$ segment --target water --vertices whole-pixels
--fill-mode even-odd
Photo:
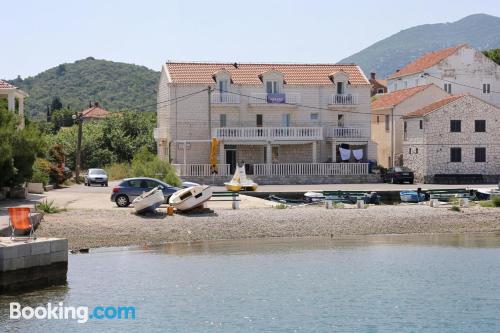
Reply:
[[[60,331],[85,332],[161,331],[166,332],[490,332],[500,332],[500,234],[463,236],[378,236],[350,238],[339,240],[324,239],[227,241],[184,244],[171,244],[159,247],[97,250],[89,254],[70,255],[68,284],[18,296],[0,296],[0,330],[17,331],[56,332]],[[137,306],[136,320],[91,320],[83,325],[71,320],[8,320],[8,309],[10,301],[17,301],[26,307],[61,302],[72,306],[123,305]]]

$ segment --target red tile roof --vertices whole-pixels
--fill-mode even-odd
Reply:
[[[440,108],[461,98],[468,95],[469,94],[457,94],[459,95],[454,95],[448,96],[442,99],[432,103],[424,107],[413,112],[407,114],[404,118],[422,117]]]
[[[16,87],[10,84],[9,83],[2,80],[0,80],[0,89],[7,89],[16,88]]]
[[[432,83],[427,85],[419,86],[411,88],[398,90],[390,93],[383,94],[377,95],[378,97],[371,104],[372,110],[390,108],[388,107],[393,107],[401,103],[407,99],[420,92],[432,86]]]
[[[262,84],[259,75],[269,70],[275,70],[283,73],[286,84],[299,85],[330,85],[332,83],[329,77],[331,74],[343,70],[348,76],[349,82],[353,85],[368,85],[369,83],[367,79],[359,67],[354,64],[275,64],[241,63],[234,64],[226,63],[171,62],[170,62],[166,63],[167,68],[173,83],[198,84],[214,84],[213,73],[223,69],[227,70],[231,74],[231,79],[234,84],[255,85]]]
[[[401,69],[390,76],[389,79],[391,79],[402,76],[421,72],[426,69],[431,67],[453,54],[462,47],[467,46],[466,44],[461,44],[456,46],[439,50],[425,54],[419,58],[411,62]]]
[[[96,105],[83,111],[82,112],[82,118],[97,118],[102,119],[100,118],[105,118],[109,115],[109,111],[100,107],[96,102]]]

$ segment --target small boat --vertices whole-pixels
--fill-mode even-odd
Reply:
[[[483,188],[481,188],[476,190],[476,198],[479,200],[490,200],[492,195],[493,196],[500,195],[500,189],[494,188],[489,189]]]
[[[237,167],[233,176],[230,182],[223,183],[228,191],[232,191],[237,192],[241,190],[251,191],[255,191],[257,189],[258,185],[250,179],[246,177],[245,167],[244,165],[240,167]]]
[[[156,208],[158,208],[165,200],[163,192],[157,187],[154,187],[151,191],[145,192],[141,195],[133,200],[132,204],[133,202],[135,212],[139,214],[149,212],[155,212]]]
[[[187,211],[197,207],[201,205],[212,197],[212,187],[205,185],[199,185],[179,190],[172,195],[169,200],[169,204],[179,210],[183,211]]]
[[[304,197],[307,202],[317,202],[325,200],[325,197],[323,193],[321,192],[307,191],[309,192],[304,193]]]
[[[416,191],[410,190],[406,191],[401,191],[400,194],[400,198],[401,202],[412,203],[416,203],[425,201],[425,195],[424,193],[420,193]]]

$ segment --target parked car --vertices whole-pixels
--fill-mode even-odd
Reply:
[[[143,193],[151,190],[155,187],[159,187],[162,191],[165,199],[166,204],[171,195],[180,189],[157,179],[144,177],[137,177],[135,178],[131,178],[125,179],[117,186],[112,189],[111,200],[116,203],[119,207],[128,207],[132,201]]]
[[[408,182],[411,184],[415,183],[414,182],[414,173],[410,170],[408,168],[402,167],[395,167],[387,169],[387,172],[382,175],[382,178],[384,182],[397,183],[401,183]]]
[[[93,168],[89,169],[88,169],[84,176],[84,185],[89,186],[93,184],[99,184],[102,186],[108,186],[108,177],[106,173],[103,169]]]

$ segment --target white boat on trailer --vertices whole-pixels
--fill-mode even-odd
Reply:
[[[145,192],[141,195],[135,199],[134,199],[132,203],[134,207],[135,212],[139,214],[149,212],[155,212],[156,208],[158,208],[165,200],[163,193],[158,187],[154,187],[151,191]]]
[[[169,204],[179,210],[183,211],[187,211],[203,205],[203,203],[209,200],[212,196],[212,188],[207,185],[199,185],[183,189],[176,192],[171,196],[169,200]]]

